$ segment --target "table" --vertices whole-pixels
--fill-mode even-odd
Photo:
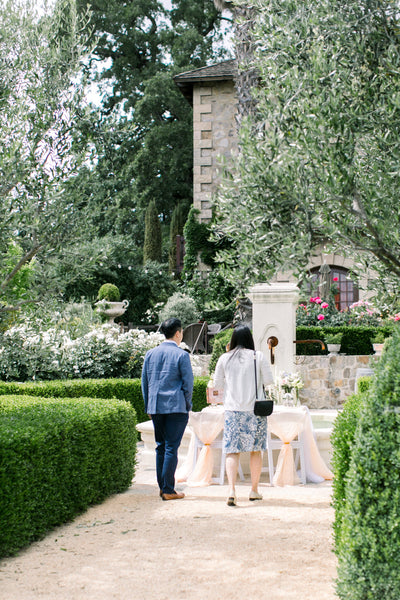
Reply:
[[[183,464],[176,472],[176,480],[179,482],[185,481],[192,486],[203,486],[212,484],[212,476],[214,463],[211,445],[223,430],[224,424],[224,410],[222,405],[211,405],[198,412],[190,411],[188,425],[192,432],[191,438],[186,459]],[[201,450],[196,462],[195,463],[196,443],[196,436],[204,445]]]
[[[297,485],[300,481],[296,472],[291,442],[299,435],[304,447],[304,457],[306,478],[307,482],[317,483],[334,478],[333,474],[327,467],[320,454],[314,437],[311,416],[307,407],[286,407],[279,405],[275,405],[273,414],[268,417],[268,429],[271,434],[276,436],[282,443],[273,481],[274,485]],[[222,433],[224,424],[224,407],[220,405],[212,405],[205,408],[200,412],[190,412],[188,425],[192,432],[187,457],[176,473],[176,481],[185,481],[191,486],[203,486],[212,484],[213,460],[212,445]],[[204,445],[196,462],[195,459],[195,447],[196,435]]]
[[[273,481],[274,485],[294,485],[299,483],[299,479],[296,472],[291,442],[297,437],[303,443],[306,481],[312,483],[320,483],[325,480],[329,480],[333,478],[333,474],[328,468],[320,455],[314,436],[312,422],[310,413],[307,407],[303,406],[299,407],[288,407],[276,405],[272,414],[268,419],[268,427],[269,433],[275,435],[282,443],[275,473]]]

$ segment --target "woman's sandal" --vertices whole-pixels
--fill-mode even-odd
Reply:
[[[230,506],[236,506],[237,504],[236,496],[229,496],[227,500],[227,505]]]
[[[251,491],[249,495],[249,500],[251,501],[262,500],[263,498],[263,497],[260,493],[252,491]]]

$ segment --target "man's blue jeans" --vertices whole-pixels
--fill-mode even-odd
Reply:
[[[170,413],[168,414],[155,414],[151,415],[154,427],[156,446],[156,469],[158,485],[162,493],[173,493],[175,490],[175,475],[178,459],[178,451],[188,420],[188,413]]]

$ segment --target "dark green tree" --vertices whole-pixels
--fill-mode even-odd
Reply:
[[[145,265],[148,261],[152,261],[161,263],[162,253],[162,241],[161,226],[155,201],[153,199],[149,204],[146,210],[145,217],[145,230],[143,254],[143,262]]]
[[[164,8],[162,3],[155,0],[113,0],[109,2],[105,0],[78,0],[78,6],[85,11],[87,4],[91,11],[91,31],[96,43],[89,68],[91,76],[100,86],[104,93],[101,106],[102,122],[100,129],[110,134],[107,144],[115,145],[112,155],[101,155],[95,170],[103,173],[100,183],[109,172],[118,189],[113,195],[113,202],[130,203],[142,216],[150,200],[155,199],[161,219],[169,222],[175,205],[182,202],[188,211],[192,200],[192,112],[190,106],[173,82],[173,74],[202,66],[208,61],[217,60],[225,54],[221,43],[221,16],[210,0],[197,1],[175,0],[169,9]],[[105,204],[105,198],[100,194],[100,198]],[[99,138],[96,143],[103,144]]]
[[[182,236],[185,223],[186,213],[182,204],[178,204],[175,208],[172,215],[170,227],[169,240],[169,270],[171,273],[176,272],[177,264],[177,253],[176,255],[177,247],[177,236]]]

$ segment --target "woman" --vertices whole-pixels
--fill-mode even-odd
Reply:
[[[256,397],[254,361],[256,356],[256,363],[258,398],[263,398],[263,387],[273,383],[273,376],[267,360],[262,352],[254,350],[254,341],[250,329],[246,326],[238,326],[233,330],[228,352],[220,357],[216,366],[214,380],[214,387],[218,389],[224,389],[225,422],[224,427],[224,447],[226,454],[226,469],[229,485],[229,493],[227,502],[228,506],[236,506],[236,499],[235,486],[239,464],[240,452],[250,452],[251,489],[249,500],[261,500],[262,496],[258,490],[258,486],[261,473],[262,461],[261,451],[267,448],[267,417],[261,417],[254,415],[254,405]]]

